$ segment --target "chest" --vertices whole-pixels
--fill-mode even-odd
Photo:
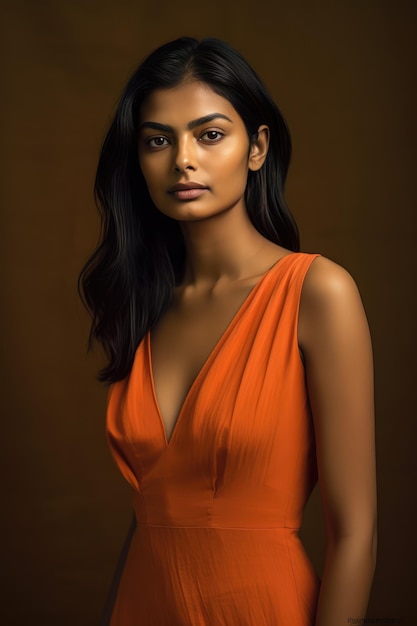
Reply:
[[[254,285],[246,284],[216,295],[208,295],[177,302],[166,314],[151,334],[152,373],[159,410],[165,426],[167,439],[169,440],[186,397],[194,382],[212,354],[222,337],[238,314],[242,311]]]

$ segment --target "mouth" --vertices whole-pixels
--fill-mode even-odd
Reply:
[[[168,191],[168,193],[174,196],[179,200],[193,200],[199,198],[204,192],[208,190],[208,187],[198,183],[194,182],[189,182],[185,183],[178,183],[170,188]]]

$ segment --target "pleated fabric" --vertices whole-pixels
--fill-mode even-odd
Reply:
[[[153,382],[149,332],[140,342],[129,377],[111,386],[108,399],[107,430],[109,445],[118,467],[132,487],[137,525],[120,583],[110,626],[313,626],[320,583],[298,536],[305,504],[317,479],[314,432],[307,394],[304,369],[297,342],[298,311],[304,276],[317,254],[291,253],[278,261],[256,284],[221,337],[200,371],[185,399],[169,442],[158,406]]]

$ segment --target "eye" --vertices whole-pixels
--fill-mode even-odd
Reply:
[[[147,140],[146,143],[150,148],[159,148],[169,144],[167,143],[169,143],[166,137],[162,136],[156,136],[158,137],[153,137]]]
[[[213,143],[217,142],[222,139],[223,135],[225,134],[217,130],[209,130],[200,136],[199,141],[204,141],[207,143]]]

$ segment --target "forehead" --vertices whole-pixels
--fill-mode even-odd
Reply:
[[[176,126],[186,125],[190,121],[216,112],[224,114],[234,122],[242,122],[240,117],[230,102],[222,96],[214,92],[212,88],[205,83],[194,81],[184,83],[172,88],[154,90],[143,103],[139,115],[140,124],[146,121],[159,122]]]

